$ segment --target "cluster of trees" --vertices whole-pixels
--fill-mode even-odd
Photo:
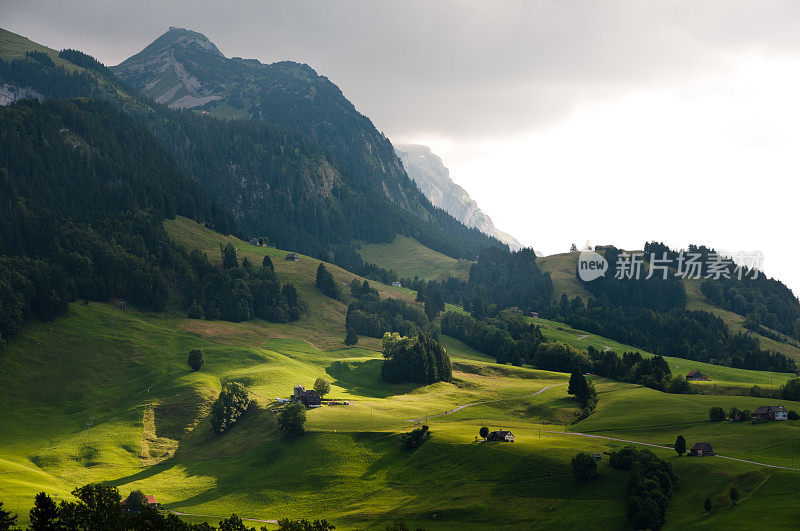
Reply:
[[[518,307],[526,313],[549,306],[553,288],[549,273],[541,271],[536,263],[536,255],[532,249],[523,249],[512,253],[505,247],[492,246],[482,249],[475,262],[470,268],[469,279],[465,281],[451,277],[439,283],[417,279],[412,280],[404,279],[404,284],[419,292],[425,292],[429,283],[440,291],[445,301],[468,308],[478,299],[481,306],[487,308],[493,304],[499,308]]]
[[[434,339],[423,334],[416,337],[402,337],[396,332],[391,334],[387,332],[382,339],[384,361],[381,370],[381,374],[384,381],[392,383],[411,382],[428,384],[440,381],[450,382],[452,378],[452,366],[449,356],[443,347]]]
[[[800,303],[791,290],[780,281],[759,274],[754,280],[749,274],[741,279],[735,278],[712,280],[706,280],[699,286],[704,296],[719,306],[744,316],[750,329],[763,333],[762,327],[767,327],[792,337],[800,339]]]
[[[412,451],[423,445],[432,435],[427,425],[423,425],[407,433],[403,434],[403,447],[407,450]]]
[[[753,335],[738,333],[733,335],[721,318],[706,311],[675,308],[667,312],[660,312],[645,308],[607,306],[600,300],[590,298],[585,305],[579,296],[568,302],[566,296],[562,296],[561,302],[545,311],[548,317],[564,322],[575,328],[606,337],[661,355],[667,355],[738,368],[784,372],[793,372],[796,368],[795,362],[782,354],[762,350],[758,341]]]
[[[144,529],[156,531],[257,531],[252,527],[247,527],[237,515],[233,514],[228,518],[222,519],[216,527],[204,522],[195,524],[185,522],[174,514],[163,514],[148,505],[144,494],[140,491],[133,491],[127,498],[123,507],[120,493],[116,487],[99,484],[89,484],[72,490],[72,495],[78,500],[72,503],[62,500],[57,504],[45,491],[35,495],[34,504],[29,513],[30,529],[36,531],[75,530],[88,530],[123,531],[133,529]],[[299,520],[279,519],[278,524],[278,531],[330,531],[336,528],[324,520],[309,521],[304,519]],[[19,517],[3,509],[3,503],[0,501],[0,531],[13,529]],[[267,527],[260,527],[261,531],[266,531]]]
[[[545,341],[538,326],[527,323],[522,315],[512,311],[504,311],[490,316],[482,311],[476,311],[474,304],[472,313],[448,312],[442,316],[441,325],[442,333],[460,340],[476,350],[495,356],[499,363],[511,363],[515,365],[520,365],[526,362],[531,363],[538,348]]]
[[[747,421],[758,422],[752,418],[752,413],[749,409],[740,410],[735,407],[731,407],[727,413],[722,407],[716,406],[709,409],[709,420],[712,422],[720,422],[725,420],[729,420],[735,422],[740,422]],[[797,411],[790,410],[787,415],[790,420],[798,420],[800,416]]]
[[[29,314],[46,321],[64,313],[68,302],[78,299],[105,301],[117,297],[143,309],[162,311],[169,297],[169,286],[177,282],[187,269],[187,255],[168,240],[161,221],[178,213],[227,231],[231,226],[230,220],[199,186],[184,175],[152,135],[107,103],[86,101],[62,102],[29,100],[0,109],[0,196],[0,337],[11,338]]]
[[[785,400],[800,401],[800,378],[791,378],[784,384],[779,387],[779,396]]]
[[[343,245],[334,248],[332,252],[321,255],[327,262],[335,263],[344,269],[363,277],[383,283],[388,285],[398,280],[398,276],[396,272],[392,270],[383,268],[371,263],[364,262],[354,245]]]
[[[245,257],[239,265],[234,246],[230,243],[220,247],[223,268],[219,268],[212,265],[205,254],[195,249],[188,256],[188,267],[184,277],[178,279],[186,301],[192,301],[188,312],[190,317],[204,317],[210,320],[220,319],[237,322],[244,321],[254,317],[277,322],[296,321],[304,310],[304,304],[300,299],[294,286],[290,283],[282,284],[275,273],[270,257],[265,256],[260,266],[255,266]]]
[[[294,402],[284,407],[279,414],[277,419],[278,425],[286,434],[294,436],[299,435],[305,432],[306,412],[304,405],[298,402]]]
[[[218,433],[222,433],[228,430],[237,422],[250,406],[250,402],[247,389],[241,384],[237,382],[232,382],[224,385],[218,397],[212,405],[210,418],[213,430]]]
[[[717,422],[725,420],[730,420],[735,422],[750,421],[752,418],[751,411],[746,409],[744,410],[740,410],[733,406],[727,414],[722,407],[716,406],[709,409],[709,420],[713,422]]]
[[[648,450],[638,450],[630,446],[610,453],[609,465],[614,468],[622,470],[630,470],[631,474],[626,482],[627,514],[629,520],[635,529],[661,529],[665,521],[666,508],[677,484],[677,480],[670,463],[659,458]]]
[[[338,285],[335,281],[332,274],[327,270],[322,262],[320,262],[316,274],[315,285],[322,293],[331,298],[338,299],[341,297],[341,291]]]
[[[596,390],[592,382],[587,381],[583,373],[579,370],[574,370],[571,374],[568,386],[568,394],[573,395],[580,404],[580,411],[578,415],[579,420],[587,417],[595,410],[598,399]]]
[[[355,284],[351,284],[351,293],[361,293],[358,299],[351,303],[348,307],[346,319],[346,330],[352,330],[357,334],[372,337],[381,337],[387,332],[396,332],[405,336],[414,336],[424,333],[433,337],[438,337],[438,329],[432,324],[423,310],[415,305],[409,304],[398,299],[389,298],[381,300],[378,294],[366,282],[356,289]]]
[[[684,377],[672,375],[670,367],[662,356],[644,357],[638,352],[624,352],[621,357],[613,350],[601,351],[590,345],[587,350],[588,357],[593,361],[589,370],[595,374],[611,379],[639,384],[660,391],[679,394],[687,394],[693,392],[689,383]]]
[[[604,255],[608,263],[608,270],[607,275],[585,283],[576,272],[576,275],[583,285],[604,306],[628,308],[643,308],[660,312],[666,312],[674,308],[684,308],[687,300],[685,289],[682,280],[670,272],[665,280],[662,273],[655,271],[652,277],[648,279],[648,272],[642,267],[639,277],[617,279],[615,274],[620,263],[620,251],[616,249],[608,249]],[[661,254],[650,244],[646,244],[643,259],[645,263],[649,262],[651,253],[655,253],[656,258],[661,258]]]
[[[731,258],[719,257],[714,260],[714,271],[711,272],[709,255],[717,254],[715,250],[704,246],[690,245],[687,252],[699,255],[700,268],[699,272],[702,277],[712,274],[712,278],[705,279],[700,286],[702,294],[717,305],[748,318],[747,322],[753,326],[754,331],[758,331],[761,326],[769,327],[789,336],[800,338],[800,300],[787,286],[778,280],[767,277],[763,272],[756,272],[743,264],[739,267]],[[645,261],[649,261],[650,252],[660,259],[666,252],[671,268],[677,269],[679,253],[671,249],[662,243],[650,242],[645,245]]]

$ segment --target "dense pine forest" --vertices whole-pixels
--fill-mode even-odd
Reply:
[[[46,321],[64,313],[68,302],[78,299],[107,301],[116,298],[151,311],[163,311],[175,292],[183,305],[205,304],[205,317],[242,321],[255,315],[271,320],[296,320],[302,307],[292,286],[281,286],[268,267],[253,268],[236,262],[222,272],[211,266],[205,256],[187,253],[167,239],[161,221],[179,214],[205,223],[223,233],[233,232],[234,221],[196,182],[186,176],[153,135],[111,105],[101,101],[75,100],[65,102],[28,100],[0,109],[0,203],[4,212],[0,219],[0,333],[3,338],[12,338],[27,315]]]
[[[268,235],[274,245],[314,256],[325,256],[338,262],[337,256],[342,256],[342,266],[353,262],[350,250],[355,239],[375,243],[391,241],[395,233],[411,236],[427,246],[457,258],[473,258],[485,246],[503,246],[498,241],[463,225],[442,210],[432,206],[409,179],[400,165],[389,173],[408,190],[413,200],[398,200],[400,192],[388,197],[380,183],[370,179],[370,167],[377,176],[373,162],[363,162],[350,143],[360,141],[350,129],[368,130],[372,123],[360,114],[350,126],[350,112],[324,111],[340,117],[340,128],[326,134],[319,133],[320,122],[304,127],[305,117],[321,111],[318,99],[311,110],[293,104],[298,114],[292,118],[285,107],[269,121],[224,120],[190,111],[171,110],[144,97],[113,75],[110,70],[90,56],[75,50],[63,50],[58,56],[82,68],[71,71],[35,56],[0,62],[0,78],[31,89],[45,98],[64,99],[78,97],[107,99],[155,134],[183,170],[196,180],[231,213],[243,238]],[[331,105],[352,106],[327,79],[342,101],[327,101]],[[391,144],[381,135],[382,152],[391,152]]]

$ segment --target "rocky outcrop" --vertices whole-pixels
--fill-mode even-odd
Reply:
[[[492,236],[505,243],[514,251],[522,246],[512,236],[497,229],[489,216],[479,209],[477,204],[462,187],[453,182],[449,174],[449,170],[444,164],[440,157],[434,154],[428,146],[413,144],[395,146],[396,153],[404,165],[407,173],[433,205],[441,208],[469,227],[475,227],[487,235]]]

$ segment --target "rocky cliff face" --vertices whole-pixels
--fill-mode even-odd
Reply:
[[[441,208],[469,227],[474,227],[486,234],[494,237],[507,244],[513,251],[522,247],[517,240],[510,235],[497,229],[489,216],[479,209],[477,204],[464,189],[452,181],[449,175],[449,170],[444,164],[440,157],[434,154],[428,146],[412,144],[395,146],[396,153],[403,163],[409,176],[432,203]]]

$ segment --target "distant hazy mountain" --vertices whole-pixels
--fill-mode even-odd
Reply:
[[[434,206],[438,206],[469,227],[473,227],[488,235],[496,238],[515,250],[521,247],[518,241],[510,235],[496,228],[491,218],[480,209],[477,204],[462,187],[453,182],[449,175],[449,170],[443,163],[440,157],[434,154],[428,146],[412,144],[395,146],[395,151],[403,163],[408,174]]]

